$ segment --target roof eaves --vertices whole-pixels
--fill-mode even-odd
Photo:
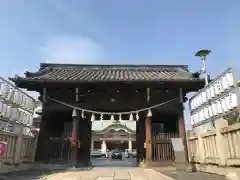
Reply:
[[[109,130],[114,129],[114,126],[118,126],[124,129],[127,129],[129,132],[134,133],[136,132],[132,129],[128,127],[123,124],[119,124],[121,123],[117,124],[112,124],[108,126],[107,126],[104,128],[100,130],[94,130],[94,132],[99,133],[104,133]]]
[[[48,67],[47,67],[43,69],[38,70],[40,71],[34,72],[28,72],[27,70],[26,74],[25,72],[26,78],[31,77],[29,78],[43,75],[52,71],[52,68]]]
[[[16,82],[20,83],[24,82],[35,83],[103,83],[101,82],[111,83],[120,82],[127,83],[131,82],[132,83],[147,83],[145,82],[156,83],[173,82],[204,82],[204,79],[188,78],[181,79],[175,78],[170,79],[152,80],[132,80],[134,81],[128,80],[93,80],[95,81],[87,80],[55,80],[49,79],[43,78],[45,79],[36,78],[32,79],[28,78],[16,77],[18,78],[9,78],[9,80],[10,80],[16,83]]]
[[[102,64],[64,64],[46,63],[41,63],[40,66],[40,70],[45,69],[47,67],[56,67],[65,68],[70,67],[75,68],[79,67],[80,68],[95,68],[93,67],[100,68],[124,68],[122,67],[129,68],[138,68],[136,67],[142,68],[146,67],[147,68],[181,68],[188,71],[188,65],[156,65],[152,64],[154,65],[136,64]]]

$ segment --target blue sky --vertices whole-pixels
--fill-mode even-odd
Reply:
[[[208,70],[211,75],[215,76],[229,66],[235,66],[239,72],[240,66],[238,62],[239,57],[240,39],[240,1],[236,0],[226,1],[213,0],[209,1],[205,0],[198,1],[192,0],[132,0],[130,1],[124,0],[119,1],[113,0],[7,0],[0,0],[0,58],[1,64],[0,69],[1,75],[5,77],[17,74],[21,74],[27,70],[34,71],[38,69],[40,62],[78,63],[151,64],[187,64],[192,71],[201,69],[201,61],[193,54],[199,49],[205,48],[213,50],[208,58],[207,65]]]

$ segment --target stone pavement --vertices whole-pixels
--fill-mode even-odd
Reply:
[[[23,172],[10,173],[3,179],[8,180],[31,180],[35,179],[35,180],[39,179],[46,180],[164,180],[166,179],[162,177],[160,173],[150,169],[145,169],[137,167],[108,167],[110,168],[102,167],[104,168],[99,167],[98,168],[94,168],[89,170],[68,170],[64,172],[54,172],[50,175],[40,176],[42,170],[38,169],[39,173],[39,174],[36,172],[30,176],[26,175],[32,173],[37,170],[30,170],[28,173],[27,171]],[[42,174],[43,175],[44,171]]]
[[[98,159],[93,159],[92,162],[94,168],[76,169],[70,166],[52,165],[47,166],[45,165],[41,165],[37,166],[33,169],[26,171],[14,172],[6,174],[0,174],[0,180],[38,180],[86,180],[194,180],[225,180],[226,178],[222,176],[215,175],[199,172],[191,173],[193,172],[184,172],[176,171],[175,167],[168,166],[158,167],[154,167],[151,169],[144,169],[136,166],[136,159],[127,159],[122,161],[118,160]]]
[[[51,177],[47,178],[47,180],[166,180],[160,173],[151,169],[145,169],[137,167],[123,167],[115,168],[117,167],[113,167],[111,168],[93,168],[92,170],[86,171],[80,171],[70,172],[58,173],[55,175]]]
[[[160,168],[154,168],[156,171],[161,172],[161,175],[169,177],[166,179],[173,180],[171,179],[178,180],[210,180],[225,180],[228,179],[224,176],[212,174],[201,172],[187,172],[183,171],[167,170],[163,170]]]

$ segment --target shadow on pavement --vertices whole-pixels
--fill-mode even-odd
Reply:
[[[68,166],[60,165],[55,165],[43,164],[42,166],[38,166],[38,167],[27,170],[22,171],[18,171],[0,174],[0,180],[35,180],[45,178],[49,176],[57,174],[57,173],[82,171],[87,171],[92,169],[92,167],[86,168],[76,168]]]
[[[56,173],[60,172],[63,170],[58,170],[42,169],[31,169],[29,170],[22,171],[18,171],[2,174],[0,174],[0,180],[2,179],[7,180],[29,180],[40,179],[50,175],[52,175]]]
[[[91,159],[92,167],[88,167],[84,168],[83,167],[77,168],[70,166],[72,165],[62,164],[40,164],[29,170],[22,171],[18,171],[2,174],[0,174],[0,180],[32,180],[36,179],[35,180],[47,177],[58,173],[65,172],[88,171],[92,170],[93,167],[105,168],[116,167],[137,167],[136,160],[136,159],[113,160],[110,160],[105,158],[102,158],[98,159]]]
[[[127,158],[123,160],[119,160],[111,159],[111,160],[104,158],[92,158],[91,161],[93,167],[137,167],[137,163],[135,158]]]

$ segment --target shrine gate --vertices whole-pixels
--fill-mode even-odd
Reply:
[[[64,163],[71,161],[78,166],[88,166],[90,162],[91,136],[91,124],[93,120],[110,119],[114,118],[118,120],[127,119],[136,121],[136,134],[137,162],[144,161],[149,163],[153,162],[174,161],[174,155],[171,143],[171,137],[180,136],[185,143],[185,133],[183,113],[183,104],[186,100],[186,94],[191,91],[196,91],[204,86],[204,81],[194,76],[188,71],[188,67],[184,65],[82,65],[60,64],[52,64],[42,63],[38,72],[26,72],[26,77],[18,77],[10,78],[18,87],[26,89],[30,91],[36,91],[40,93],[40,99],[43,103],[42,118],[40,125],[40,131],[36,156],[34,160],[42,162],[48,162],[51,155],[48,149],[48,139],[60,139],[66,142],[67,146],[57,147],[56,150],[64,149],[65,156],[61,156]],[[64,138],[64,123],[72,121],[72,128],[74,133]],[[67,140],[73,136],[72,144]]]

